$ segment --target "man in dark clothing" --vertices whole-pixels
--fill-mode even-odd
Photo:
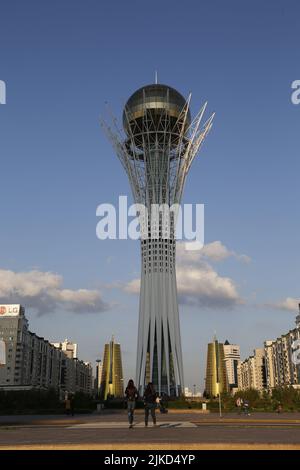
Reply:
[[[157,405],[156,400],[158,395],[157,394],[155,390],[154,386],[152,382],[149,382],[145,390],[143,398],[145,407],[145,424],[146,428],[148,426],[149,412],[151,413],[152,421],[153,421],[153,425],[156,426],[156,416],[155,412]]]
[[[75,403],[74,402],[75,399],[73,393],[70,397],[70,407],[71,415],[74,416]]]

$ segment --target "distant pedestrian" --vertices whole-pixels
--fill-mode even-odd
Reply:
[[[158,396],[155,390],[154,386],[152,382],[149,382],[145,390],[143,398],[144,402],[145,410],[145,424],[146,428],[148,426],[149,412],[151,413],[152,421],[153,421],[153,425],[156,426],[156,410],[157,404],[156,400]]]
[[[70,415],[71,409],[71,401],[69,397],[70,396],[66,396],[65,401],[65,411],[67,415]]]
[[[281,403],[279,401],[277,408],[277,413],[280,414],[282,412],[283,408]]]
[[[72,416],[74,416],[75,408],[75,399],[73,394],[71,394],[70,399],[70,411]]]
[[[163,392],[159,400],[159,407],[160,413],[168,413],[167,404],[167,398],[168,398],[166,394],[164,393]]]
[[[243,408],[244,414],[250,416],[249,407],[249,402],[246,400],[244,400],[243,404]]]
[[[243,399],[240,397],[238,397],[236,401],[236,405],[238,409],[238,414],[241,414],[241,412],[243,405]]]
[[[134,411],[135,409],[136,401],[138,398],[138,392],[134,384],[134,380],[130,379],[126,388],[125,393],[125,397],[127,401],[127,408],[128,414],[129,428],[133,428]]]

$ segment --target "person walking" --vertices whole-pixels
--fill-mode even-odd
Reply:
[[[250,416],[250,411],[249,404],[248,400],[244,400],[243,404],[243,408],[244,414]]]
[[[70,399],[70,411],[72,416],[74,416],[75,406],[74,400],[75,402],[74,394],[71,394]]]
[[[168,413],[167,404],[168,403],[167,401],[168,397],[166,393],[163,392],[161,395],[159,405],[160,413]]]
[[[70,415],[71,407],[71,403],[69,395],[67,395],[65,399],[65,411],[67,415]]]
[[[280,414],[283,410],[283,408],[281,402],[278,402],[277,409],[277,413]]]
[[[136,401],[138,398],[138,392],[136,388],[132,379],[130,379],[126,388],[125,393],[125,397],[127,401],[127,408],[128,414],[129,428],[133,428],[133,425],[134,413]]]
[[[236,401],[236,405],[238,409],[238,413],[240,416],[241,412],[243,405],[243,399],[240,397],[238,397]]]
[[[148,426],[149,412],[151,413],[152,421],[153,421],[153,425],[156,426],[156,409],[157,405],[156,400],[158,396],[155,390],[154,386],[152,382],[149,382],[145,390],[143,398],[144,402],[145,410],[145,424],[146,428]]]

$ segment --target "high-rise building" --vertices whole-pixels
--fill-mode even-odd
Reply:
[[[78,359],[77,354],[78,348],[76,343],[72,343],[67,339],[63,340],[65,341],[53,343],[56,348],[63,352],[61,366],[60,389],[64,392],[80,392],[88,394],[92,394],[93,390],[93,371],[90,362],[85,362]]]
[[[296,328],[293,329],[274,340],[268,340],[264,342],[264,348],[259,348],[254,350],[254,355],[241,362],[238,368],[238,388],[242,390],[253,388],[261,391],[265,389],[271,390],[277,387],[291,386],[295,388],[300,388],[300,304],[298,305],[299,310],[296,319]]]
[[[240,362],[240,345],[230,344],[227,339],[224,344],[224,353],[226,369],[227,374],[228,384],[231,391],[238,387],[238,366]]]
[[[141,280],[136,373],[136,382],[141,394],[148,381],[153,382],[157,391],[173,396],[183,393],[184,382],[175,267],[175,244],[176,211],[169,209],[180,203],[186,178],[193,160],[212,125],[213,115],[202,125],[200,123],[206,107],[206,103],[192,122],[190,111],[190,95],[186,101],[174,88],[157,83],[140,88],[127,101],[123,114],[123,126],[125,133],[122,138],[112,131],[112,127],[102,123],[112,142],[115,150],[129,178],[135,202],[147,210],[140,214],[141,238]]]
[[[266,387],[266,378],[265,357],[265,353],[263,348],[256,348],[254,351],[254,355],[249,357],[243,361],[238,365],[238,389],[240,390],[255,389],[259,391],[263,391]]]
[[[124,396],[124,384],[122,362],[121,351],[121,347],[119,343],[115,343],[113,336],[109,344],[105,344],[104,350],[102,371],[101,386],[101,396],[105,399],[112,397],[116,398]]]
[[[228,391],[228,385],[226,368],[225,363],[224,344],[218,342],[215,336],[213,342],[208,344],[207,357],[207,363],[205,385],[205,392],[206,396],[211,397],[217,397],[221,393]]]
[[[287,333],[282,335],[275,340],[264,342],[264,348],[266,360],[266,385],[269,390],[275,387],[288,386],[292,386],[296,388],[300,388],[300,365],[299,360],[296,362],[294,356],[297,355],[297,350],[299,350],[299,346],[295,346],[296,342],[300,340],[300,303],[299,306],[299,311],[296,317],[296,327]]]
[[[51,388],[61,392],[67,391],[74,393],[78,391],[86,393],[91,393],[92,370],[90,365],[70,356],[70,352],[65,351],[60,347],[56,347],[45,339],[29,331],[28,319],[25,316],[25,308],[18,304],[11,304],[7,305],[0,305],[0,341],[2,345],[2,365],[0,368],[0,389],[11,390],[36,388],[46,390]]]
[[[265,360],[266,374],[266,386],[269,390],[273,389],[276,385],[275,367],[274,354],[273,341],[268,340],[264,342]]]
[[[56,347],[62,350],[67,356],[68,357],[72,359],[76,359],[77,357],[77,344],[75,343],[70,342],[68,339],[66,339],[62,342],[55,343],[51,343]]]

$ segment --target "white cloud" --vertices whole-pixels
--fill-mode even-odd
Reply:
[[[210,265],[203,263],[196,267],[181,264],[177,266],[177,281],[179,302],[183,304],[189,304],[203,307],[220,308],[224,308],[231,307],[235,305],[243,303],[237,291],[237,288],[233,280],[228,277],[220,276]]]
[[[289,297],[286,298],[286,299],[273,303],[271,303],[267,304],[267,306],[278,309],[283,310],[296,312],[300,309],[299,308],[298,304],[300,303],[300,299],[293,298]]]
[[[140,279],[134,279],[126,284],[123,289],[126,292],[132,294],[139,294],[140,290]]]
[[[22,303],[27,307],[35,309],[40,314],[46,313],[57,310],[59,308],[70,311],[79,313],[98,312],[102,312],[109,309],[109,305],[103,301],[100,291],[96,290],[81,289],[75,290],[62,288],[63,282],[62,276],[54,273],[35,270],[17,273],[9,270],[0,270],[0,302],[5,303]]]
[[[184,242],[177,243],[176,254],[177,263],[176,272],[179,302],[182,304],[188,304],[201,307],[216,308],[227,308],[243,303],[242,298],[238,295],[237,287],[234,281],[228,277],[221,276],[217,272],[207,261],[207,258],[217,262],[232,256],[240,260],[242,258],[234,252],[229,251],[221,242],[217,241],[207,245],[201,250],[197,251],[191,250],[186,250]],[[138,294],[140,289],[140,279],[134,279],[127,283],[123,288],[125,292],[133,294]]]
[[[230,257],[233,257],[240,261],[248,263],[251,259],[246,255],[240,255],[235,252],[230,250],[224,245],[219,241],[214,241],[203,246],[202,250],[193,250],[192,247],[195,242],[181,242],[177,243],[176,254],[177,258],[180,262],[181,257],[190,262],[197,263],[201,259],[210,259],[211,261],[218,262],[222,261]]]
[[[231,256],[233,252],[229,251],[220,241],[216,241],[205,245],[204,246],[200,252],[200,256],[209,258],[213,260],[214,261],[221,261]]]
[[[201,307],[220,308],[232,307],[243,302],[238,293],[236,285],[232,279],[219,275],[215,269],[206,260],[221,261],[232,256],[237,258],[236,253],[228,250],[219,240],[206,245],[200,251],[193,251],[185,250],[185,243],[178,243],[176,251],[177,261],[177,267],[176,271],[179,301],[181,304],[189,304]]]

